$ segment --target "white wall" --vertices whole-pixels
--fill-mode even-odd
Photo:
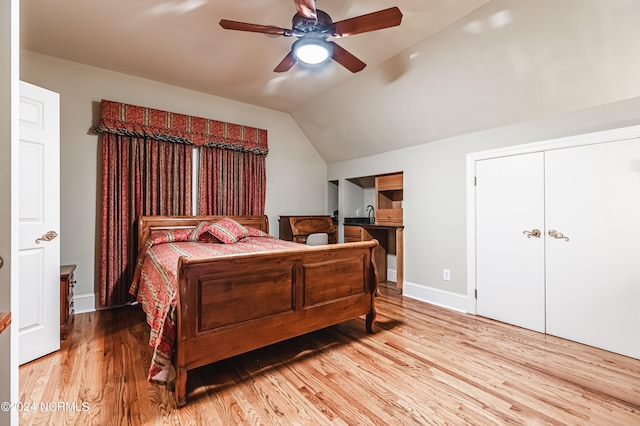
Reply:
[[[328,164],[328,179],[339,179],[352,176],[380,174],[404,170],[405,280],[404,295],[467,311],[466,230],[466,157],[467,153],[585,133],[640,124],[640,97],[604,105],[546,119],[532,121],[451,138],[374,156]],[[442,268],[451,269],[451,281],[442,281]]]
[[[345,198],[345,202],[341,208],[339,208],[340,213],[345,217],[353,217],[364,216],[364,192],[362,187],[350,181],[340,182],[340,191],[344,191]]]
[[[184,89],[22,50],[20,78],[23,80],[59,93],[61,104],[61,263],[76,263],[76,311],[93,308],[94,280],[96,273],[96,225],[99,214],[99,206],[96,197],[98,170],[98,137],[90,131],[99,116],[99,101],[106,99],[267,129],[270,150],[267,160],[267,186],[266,213],[269,217],[271,234],[278,235],[278,216],[282,214],[324,214],[327,190],[326,165],[293,120],[290,115]]]
[[[338,210],[338,201],[339,187],[338,182],[328,182],[327,203],[327,207],[326,214],[333,215],[333,211]]]

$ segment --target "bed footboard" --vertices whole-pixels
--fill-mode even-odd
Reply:
[[[186,383],[188,370],[358,317],[366,314],[366,330],[372,333],[375,318],[374,297],[377,290],[377,274],[372,254],[377,241],[372,241],[306,248],[294,251],[281,251],[224,256],[208,259],[194,259],[180,258],[178,278],[179,292],[177,337],[175,359],[177,376],[175,389],[178,407],[186,404]]]

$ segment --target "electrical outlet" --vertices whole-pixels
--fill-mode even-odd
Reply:
[[[449,269],[443,269],[443,280],[446,281],[450,281],[451,279],[451,273]]]

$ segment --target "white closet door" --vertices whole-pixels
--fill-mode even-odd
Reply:
[[[546,152],[546,217],[547,231],[554,229],[569,239],[555,239],[546,234],[547,333],[640,359],[640,139],[627,140],[551,151]]]
[[[544,237],[526,236],[525,231],[530,232],[536,229],[544,233],[544,153],[534,153],[486,160],[476,162],[476,264],[477,314],[544,333],[545,331],[544,254]]]

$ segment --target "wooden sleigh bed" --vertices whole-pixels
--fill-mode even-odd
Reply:
[[[187,397],[187,372],[198,367],[352,319],[365,315],[366,330],[372,333],[375,316],[374,298],[377,288],[377,272],[373,260],[373,250],[378,243],[374,241],[318,246],[309,246],[283,241],[291,246],[284,249],[203,257],[180,257],[177,263],[175,315],[175,350],[173,354],[173,365],[175,369],[175,392],[178,406],[185,406]],[[201,222],[215,223],[222,220],[225,216],[144,216],[139,219],[138,246],[143,247],[153,231],[194,228]],[[266,216],[234,216],[230,218],[242,225],[268,232],[268,220]]]

